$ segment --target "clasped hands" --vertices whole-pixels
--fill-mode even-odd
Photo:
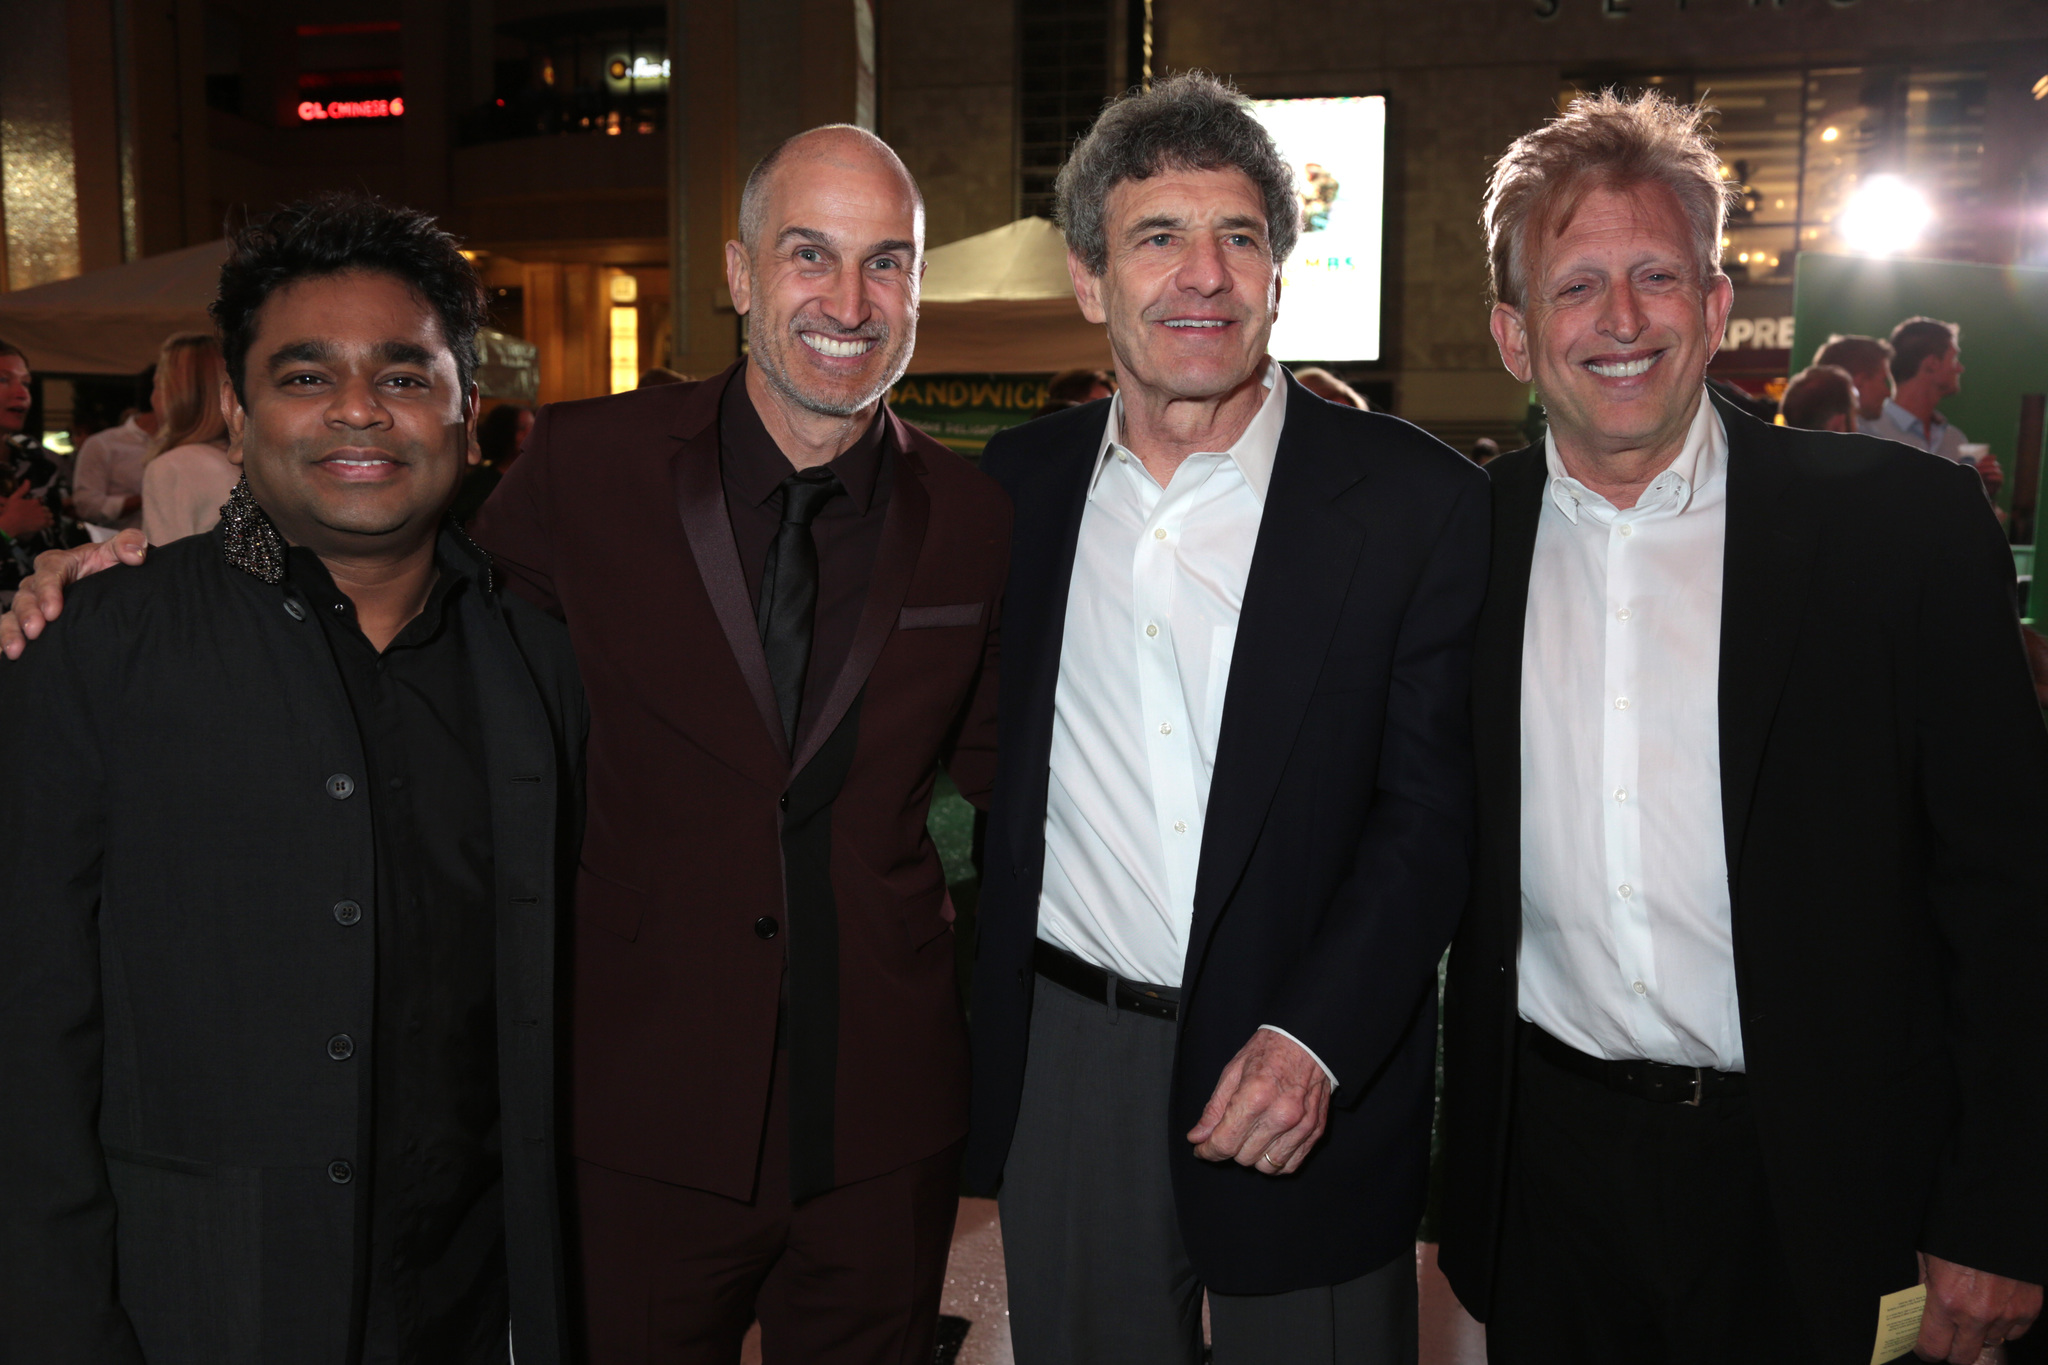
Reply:
[[[1295,1173],[1325,1130],[1331,1093],[1328,1076],[1309,1051],[1279,1032],[1261,1028],[1225,1068],[1198,1122],[1185,1136],[1200,1157],[1213,1162],[1232,1160],[1271,1176]]]

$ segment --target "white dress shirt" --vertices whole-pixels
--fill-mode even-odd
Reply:
[[[1523,927],[1518,959],[1520,1015],[1590,1056],[1743,1071],[1722,808],[1718,713],[1719,653],[1726,525],[1727,439],[1719,414],[1703,397],[1680,455],[1626,511],[1566,474],[1554,442],[1547,440],[1548,494],[1539,516],[1525,621],[1521,698],[1521,877]]]
[[[158,545],[210,530],[219,522],[221,509],[239,481],[241,469],[228,458],[224,444],[191,443],[163,452],[145,466],[142,479],[142,527],[149,544]]]
[[[141,510],[123,511],[126,498],[139,495],[151,437],[131,417],[119,426],[90,435],[79,448],[74,485],[74,503],[80,520],[118,530],[141,524]]]
[[[1187,456],[1163,489],[1121,441],[1122,398],[1113,399],[1079,528],[1056,693],[1045,832],[1046,853],[1038,937],[1126,980],[1174,988],[1182,981],[1207,804],[1239,616],[1285,416],[1287,388],[1279,364],[1268,361],[1265,402],[1230,450]]]
[[[1962,447],[1969,438],[1937,411],[1926,424],[1892,399],[1886,399],[1879,418],[1859,421],[1859,432],[1901,442],[1959,463],[1964,462]]]

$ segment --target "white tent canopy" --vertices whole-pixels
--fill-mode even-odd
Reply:
[[[220,266],[228,251],[225,239],[207,243],[0,296],[0,337],[23,350],[35,372],[134,375],[155,362],[163,340],[174,333],[213,330],[207,307],[214,298]]]
[[[1108,368],[1111,362],[1105,331],[1082,318],[1069,277],[1064,243],[1056,227],[1044,218],[1030,217],[928,252],[917,343],[909,373],[1042,373],[1076,367]]]

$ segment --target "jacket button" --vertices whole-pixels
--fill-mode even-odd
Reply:
[[[327,1051],[330,1058],[337,1061],[346,1060],[353,1055],[353,1040],[348,1034],[337,1034],[328,1040]]]
[[[765,940],[773,939],[779,931],[779,923],[774,917],[763,916],[756,919],[753,928],[758,938]]]
[[[330,1163],[327,1172],[331,1182],[340,1185],[349,1184],[353,1178],[353,1171],[350,1163],[343,1160],[337,1160]]]
[[[343,773],[332,774],[326,781],[325,788],[330,797],[337,800],[346,799],[352,795],[355,788],[354,780],[348,775]]]
[[[354,926],[362,919],[362,909],[356,901],[346,899],[336,903],[333,908],[333,916],[337,923],[345,927]]]
[[[286,597],[283,603],[283,608],[287,615],[296,621],[304,621],[306,617],[306,612],[304,607],[296,598]]]
[[[779,797],[778,802],[779,808],[783,810],[787,810],[789,802],[788,796],[786,794]]]

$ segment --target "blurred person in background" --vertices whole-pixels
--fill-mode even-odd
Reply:
[[[1873,423],[1881,419],[1885,403],[1893,396],[1893,382],[1890,369],[1893,351],[1889,342],[1873,337],[1849,334],[1836,334],[1816,353],[1813,365],[1838,367],[1850,375],[1857,391],[1857,430],[1869,433]]]
[[[1047,382],[1046,391],[1048,405],[1055,402],[1077,405],[1110,397],[1117,390],[1114,375],[1109,371],[1085,368],[1072,368],[1055,373]]]
[[[1326,400],[1364,411],[1371,410],[1368,401],[1350,385],[1322,367],[1311,367],[1293,372],[1296,381],[1311,392]]]
[[[535,411],[520,404],[503,404],[487,413],[477,424],[477,441],[482,461],[469,469],[449,514],[457,521],[465,524],[473,518],[519,455],[535,421]]]
[[[176,334],[164,343],[157,366],[157,389],[162,395],[161,418],[142,477],[142,527],[148,543],[158,545],[213,529],[241,474],[228,455],[228,430],[222,402],[226,374],[219,342],[212,333]]]
[[[152,384],[149,407],[127,414],[121,424],[88,437],[78,449],[73,495],[76,515],[84,523],[117,530],[141,525],[141,479],[162,415],[162,395],[155,365],[145,372]]]
[[[1780,401],[1780,411],[1784,425],[1808,430],[1848,433],[1856,431],[1859,388],[1849,371],[1834,365],[1817,363],[1791,378]]]
[[[1977,470],[1988,494],[1994,501],[2003,481],[2002,467],[1988,453],[1979,460],[1965,449],[1970,439],[1940,412],[1939,403],[1959,392],[1964,368],[1959,355],[1960,325],[1921,316],[1902,321],[1891,333],[1891,375],[1896,389],[1876,420],[1861,427],[1865,433],[1899,441]]]
[[[689,382],[689,377],[668,367],[656,366],[648,369],[641,374],[635,387],[641,389],[660,385]]]
[[[0,340],[0,606],[10,604],[17,584],[33,570],[33,557],[42,551],[70,546],[82,538],[82,531],[64,509],[70,486],[55,455],[23,433],[32,401],[29,362],[19,349]]]
[[[1481,437],[1474,441],[1469,454],[1473,462],[1484,467],[1501,454],[1499,442],[1490,437]]]

